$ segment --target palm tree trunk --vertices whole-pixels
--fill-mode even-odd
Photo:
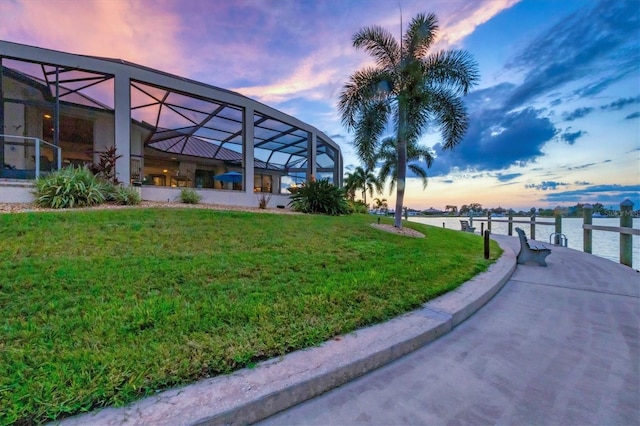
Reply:
[[[406,107],[403,98],[400,96],[398,100],[398,117],[397,154],[397,185],[396,206],[394,220],[394,226],[398,228],[402,228],[402,215],[404,194],[405,190],[407,162],[407,153],[406,128],[407,124],[406,119]]]

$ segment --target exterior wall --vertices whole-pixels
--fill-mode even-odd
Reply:
[[[197,191],[202,197],[201,203],[248,207],[258,207],[258,197],[264,193],[249,194],[239,191],[231,191],[202,189]],[[34,201],[34,196],[31,191],[33,190],[33,184],[30,183],[24,182],[12,182],[0,183],[0,203],[30,203]],[[174,202],[179,200],[181,188],[146,186],[142,186],[141,191],[142,199],[147,201],[168,202]],[[279,204],[289,208],[288,204],[290,201],[289,195],[285,195],[271,194],[272,196],[267,208],[276,208]]]
[[[0,184],[0,203],[31,203],[35,201],[35,198],[32,192],[35,186],[30,182],[15,182],[9,181]]]
[[[258,207],[258,198],[262,193],[254,193],[250,194],[240,191],[230,191],[203,189],[196,191],[202,196],[201,203],[248,207]],[[143,200],[162,202],[175,202],[179,199],[181,188],[146,186],[141,187],[141,195]],[[273,194],[267,208],[274,208],[278,205],[284,205],[287,209],[290,199],[288,195],[279,195]]]

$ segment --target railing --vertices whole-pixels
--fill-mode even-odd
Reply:
[[[0,178],[27,179],[37,179],[41,173],[47,173],[61,168],[62,162],[61,148],[39,138],[0,134],[0,142],[2,166],[0,169]]]
[[[487,219],[477,218],[473,218],[473,216],[470,216],[470,226],[473,226],[473,221],[477,221],[481,222],[481,235],[485,234],[484,233],[484,222],[487,222],[487,228],[491,233],[491,226],[492,222],[508,223],[508,235],[511,236],[513,235],[513,224],[529,224],[530,226],[529,238],[536,240],[536,225],[548,226],[552,226],[556,223],[547,221],[537,221],[535,216],[531,216],[530,220],[514,220],[511,213],[507,219],[498,219],[492,218],[490,214]],[[557,229],[556,232],[561,233]]]
[[[583,205],[583,251],[587,253],[592,253],[592,231],[596,231],[616,232],[620,234],[620,252],[619,263],[632,267],[633,235],[640,236],[640,229],[633,229],[633,203],[627,199],[620,204],[620,227],[610,226],[592,225],[592,219],[593,207],[589,204]],[[513,236],[513,223],[530,224],[530,238],[535,240],[535,225],[555,226],[555,232],[550,235],[550,243],[567,247],[567,240],[562,231],[562,215],[560,209],[556,209],[554,217],[554,222],[546,221],[536,221],[535,215],[528,220],[514,220],[510,212],[508,219],[498,219],[492,218],[490,214],[486,219],[469,217],[470,226],[473,226],[473,220],[481,222],[481,235],[484,235],[484,222],[487,222],[487,228],[491,233],[491,226],[492,222],[497,222],[508,223],[508,235]]]
[[[583,245],[583,252],[592,253],[592,231],[595,230],[620,233],[620,263],[632,267],[632,243],[633,235],[640,235],[640,229],[633,229],[633,203],[627,199],[620,204],[620,227],[592,225],[592,219],[593,207],[589,204],[583,206],[583,228],[584,232]]]

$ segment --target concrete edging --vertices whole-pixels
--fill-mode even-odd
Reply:
[[[254,423],[330,390],[399,358],[423,346],[448,332],[470,316],[491,299],[507,282],[516,269],[516,256],[512,249],[500,243],[504,253],[489,269],[456,289],[425,304],[423,308],[393,319],[387,322],[362,329],[326,342],[320,346],[294,352],[283,357],[266,361],[251,369],[244,369],[229,375],[208,379],[180,388],[165,391],[122,408],[110,408],[63,420],[61,424],[70,425],[93,424],[110,425],[167,424],[196,425],[243,424]]]

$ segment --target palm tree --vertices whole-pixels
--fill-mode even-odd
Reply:
[[[358,181],[359,177],[354,173],[350,173],[348,172],[345,176],[343,185],[348,199],[352,201],[355,199],[355,194],[358,186],[360,186]]]
[[[355,191],[362,190],[363,199],[365,204],[367,204],[366,197],[367,189],[372,198],[374,189],[378,192],[382,192],[382,185],[370,168],[365,169],[359,166],[354,169],[353,173],[347,173],[346,176],[344,185],[347,192],[350,196],[351,201],[355,198]]]
[[[397,139],[397,193],[394,226],[402,227],[402,212],[407,166],[407,141],[417,140],[431,122],[435,122],[440,127],[445,149],[453,149],[462,139],[468,126],[468,117],[460,95],[466,95],[468,91],[479,79],[478,67],[472,56],[466,51],[452,50],[428,53],[435,40],[438,27],[436,15],[422,13],[414,17],[399,44],[389,31],[377,26],[363,28],[353,36],[353,45],[358,49],[363,48],[376,59],[376,66],[364,68],[355,72],[344,87],[338,105],[344,126],[355,132],[354,146],[365,167],[373,168],[381,137],[389,122],[393,122]]]
[[[385,199],[376,198],[375,197],[374,202],[376,209],[377,213],[378,212],[383,209],[386,209],[387,207],[387,200]]]
[[[396,184],[397,174],[397,139],[393,137],[389,137],[382,140],[379,151],[375,159],[380,166],[378,174],[378,180],[382,183],[386,182],[389,177],[391,178],[390,185],[390,195]],[[427,172],[425,168],[414,162],[423,161],[427,164],[427,168],[431,167],[433,160],[432,152],[427,148],[419,145],[412,140],[407,142],[407,166],[413,173],[421,178],[423,183],[423,189],[426,189],[428,182]]]

